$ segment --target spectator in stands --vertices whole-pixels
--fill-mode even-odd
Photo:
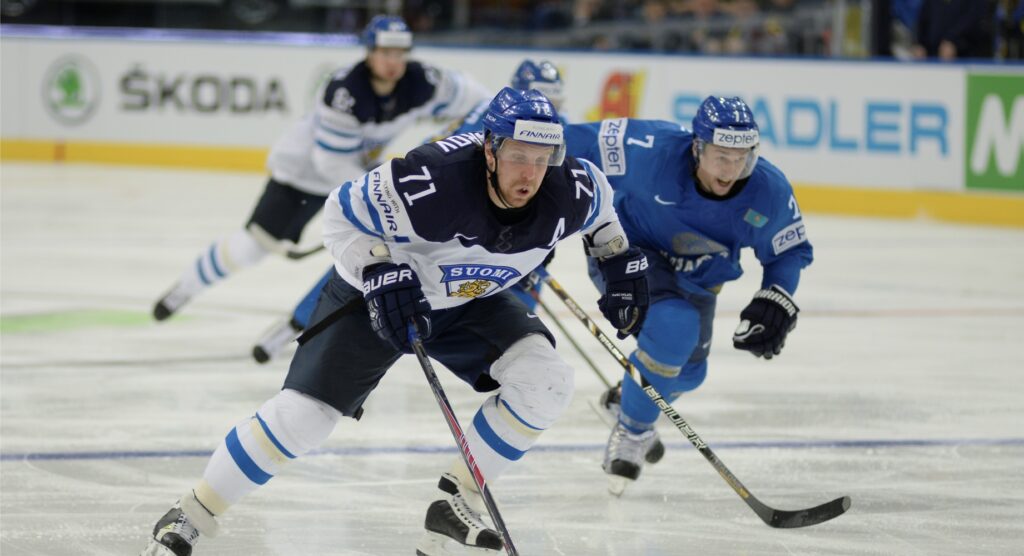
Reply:
[[[913,48],[913,55],[919,59],[936,57],[944,61],[949,61],[961,58],[991,58],[994,53],[994,3],[990,0],[924,0],[918,16],[916,43]]]

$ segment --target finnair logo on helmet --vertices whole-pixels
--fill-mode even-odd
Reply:
[[[513,139],[527,142],[552,145],[559,145],[563,144],[563,127],[559,124],[526,120],[517,120],[515,126],[513,135]]]
[[[412,35],[409,31],[395,30],[383,30],[376,33],[375,46],[380,47],[405,48],[411,48],[412,44]],[[401,27],[397,24],[393,24],[392,27]]]
[[[734,148],[748,148],[756,146],[759,142],[759,134],[756,129],[748,130],[734,130],[715,128],[712,143],[719,146]]]

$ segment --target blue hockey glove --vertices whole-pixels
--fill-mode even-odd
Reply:
[[[733,342],[736,349],[749,351],[755,356],[770,359],[779,354],[784,346],[786,337],[795,327],[799,310],[787,292],[774,285],[769,288],[758,291],[751,302],[740,314],[741,321],[733,336]]]
[[[632,247],[621,254],[599,262],[598,266],[605,281],[605,293],[598,301],[599,308],[607,320],[618,330],[617,335],[620,339],[639,333],[650,303],[646,272],[648,265],[647,257],[637,248]]]
[[[431,308],[421,289],[421,284],[415,272],[406,264],[383,263],[367,267],[363,272],[363,294],[368,308],[373,330],[382,338],[394,346],[397,350],[407,353],[412,353],[407,334],[407,329],[410,319],[414,319],[421,338],[425,339],[430,336],[431,328],[430,314]]]

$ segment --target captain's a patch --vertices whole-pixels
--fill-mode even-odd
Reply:
[[[503,287],[511,281],[515,281],[523,275],[514,268],[503,266],[475,264],[462,264],[460,265],[440,265],[443,275],[441,280],[445,285],[448,297],[474,298],[483,296]]]

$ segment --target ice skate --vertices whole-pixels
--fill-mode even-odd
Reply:
[[[602,467],[609,477],[609,493],[620,497],[628,485],[639,477],[646,454],[650,451],[657,439],[656,432],[652,429],[639,434],[635,434],[628,431],[623,424],[617,423],[613,429],[609,438]]]
[[[614,427],[618,424],[619,420],[621,404],[621,381],[604,392],[603,392],[597,401],[589,401],[591,407],[599,417],[610,427]],[[657,431],[653,430],[655,439],[644,456],[645,462],[653,464],[659,462],[663,457],[665,453],[665,447],[658,435]]]
[[[195,498],[190,491],[177,503],[156,523],[148,546],[142,551],[140,556],[191,556],[194,546],[198,543],[201,528],[209,536],[215,536],[218,527],[215,519]],[[197,521],[189,518],[194,517]]]
[[[265,363],[279,354],[303,331],[304,327],[293,318],[291,318],[276,324],[264,334],[253,348],[252,353],[253,358],[259,363]]]
[[[198,293],[200,287],[190,286],[182,282],[177,282],[165,295],[161,297],[155,305],[153,311],[153,317],[158,321],[162,321],[167,319],[175,313]]]
[[[460,484],[458,478],[446,472],[440,479],[438,487],[442,492],[440,498],[431,503],[427,511],[425,522],[425,531],[416,548],[416,556],[437,556],[463,554],[495,554],[504,547],[498,532],[490,528],[482,519],[483,501],[479,494]]]

